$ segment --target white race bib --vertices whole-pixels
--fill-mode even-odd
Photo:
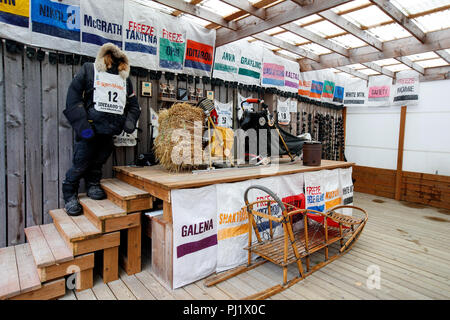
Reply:
[[[102,112],[117,114],[123,114],[126,103],[126,81],[119,75],[112,74],[105,72],[99,72],[95,71],[94,90],[93,101],[95,104],[95,110]]]

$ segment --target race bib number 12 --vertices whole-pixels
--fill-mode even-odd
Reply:
[[[95,71],[94,91],[93,100],[95,104],[95,110],[102,112],[117,114],[123,114],[126,103],[126,81],[121,76],[104,72],[99,72]]]

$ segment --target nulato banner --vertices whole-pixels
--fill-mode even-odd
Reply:
[[[324,212],[325,206],[324,178],[323,172],[324,171],[306,172],[304,173],[305,189],[306,205],[306,209],[309,209],[317,211]]]
[[[325,194],[325,209],[326,211],[332,208],[341,204],[341,197],[339,189],[339,172],[338,168],[333,170],[325,170],[323,171]]]
[[[213,77],[221,79],[227,81],[234,82],[238,80],[238,75],[237,77],[238,70],[238,66],[237,62],[240,56],[240,49],[232,44],[227,45],[216,48],[215,56],[213,73]]]
[[[281,125],[288,125],[290,122],[290,100],[288,99],[282,101],[280,97],[278,97],[277,102],[278,123]]]
[[[81,18],[79,1],[74,1],[66,0],[61,2],[57,2],[48,0],[32,0],[31,14],[32,26],[32,30],[31,41],[32,45],[59,50],[77,53],[80,53],[80,22]]]
[[[339,171],[340,192],[342,196],[342,204],[345,205],[353,205],[353,188],[352,171],[352,167],[348,167],[350,168],[342,168],[338,169]],[[342,208],[342,213],[348,215],[352,216],[352,209],[350,208],[344,208],[343,210]]]
[[[347,107],[364,107],[367,102],[367,82],[364,80],[356,78],[352,78],[348,77],[345,84],[345,91],[343,104]]]
[[[247,212],[244,207],[245,205],[243,196],[245,191],[250,185],[250,181],[241,181],[243,182],[219,184],[216,185],[218,198],[217,199],[218,243],[217,266],[216,271],[220,272],[238,266],[247,262],[248,256],[248,251],[242,249],[248,245],[248,219]]]
[[[0,37],[3,37],[16,40],[20,39],[21,42],[29,43],[30,37],[29,27],[30,5],[30,0],[18,0],[12,1],[8,0],[0,1]]]
[[[81,1],[81,12],[82,16],[81,23],[81,53],[86,55],[95,57],[101,45],[110,42],[122,49],[123,24],[124,0],[115,0],[112,5],[111,1],[107,0],[97,0],[95,1]]]
[[[310,96],[312,81],[316,73],[316,71],[310,71],[308,72],[304,72],[300,73],[300,77],[298,94],[304,97],[308,97]]]
[[[181,18],[167,16],[162,22],[159,32],[159,69],[171,72],[181,72],[183,69],[186,44],[186,31],[185,26],[183,26]]]
[[[246,40],[241,40],[232,44],[239,47],[240,56],[237,62],[238,69],[237,80],[240,83],[248,85],[260,85],[260,81],[262,69],[262,65],[263,57],[262,51],[260,47],[254,44],[250,43]]]
[[[389,106],[391,103],[391,93],[392,79],[384,75],[380,75],[378,76],[370,76],[368,84],[368,101],[367,105],[372,107]]]
[[[396,73],[396,82],[394,86],[393,93],[393,105],[399,106],[408,105],[408,106],[417,105],[419,100],[419,73],[413,70],[407,70]]]
[[[284,90],[288,92],[292,92],[297,93],[299,88],[300,72],[300,67],[298,63],[285,59],[284,58],[285,76],[285,86]]]
[[[214,102],[215,108],[218,114],[218,126],[227,128],[231,128],[233,124],[232,121],[232,112],[233,102],[231,101],[227,103],[222,103],[216,100],[214,100]]]
[[[333,103],[338,104],[342,104],[343,102],[345,89],[345,78],[342,76],[338,74],[336,75],[335,76],[335,86],[333,98]]]
[[[285,71],[284,62],[282,58],[277,56],[272,52],[264,47],[263,56],[263,71],[261,85],[264,87],[274,87],[284,91],[284,80],[285,74],[284,76]]]
[[[323,83],[322,101],[330,103],[333,102],[334,93],[335,87],[335,82],[336,76],[334,72],[328,71],[324,71],[320,73],[322,75]]]
[[[323,89],[324,83],[323,79],[322,72],[318,71],[314,71],[313,74],[311,82],[311,88],[309,97],[312,99],[317,100],[321,100]]]
[[[210,76],[213,66],[214,48],[216,35],[216,31],[191,24],[187,22],[183,24],[187,30],[186,35],[187,40],[186,45],[186,53],[184,65],[184,70],[190,74],[200,76]]]
[[[123,31],[124,49],[133,65],[154,70],[158,68],[158,36],[161,14],[148,7],[133,1],[125,1],[124,14]]]
[[[206,187],[190,189],[171,190],[171,196],[173,223],[173,288],[177,288],[203,278],[216,271],[218,247],[217,244],[217,200],[216,185]]]

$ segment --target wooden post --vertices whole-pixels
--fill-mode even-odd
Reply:
[[[400,200],[401,196],[402,173],[403,157],[404,141],[406,116],[407,106],[402,106],[401,109],[400,121],[399,136],[398,148],[397,163],[396,175],[395,194],[395,200]]]
[[[103,282],[106,283],[113,281],[118,279],[118,259],[119,247],[117,246],[118,247],[114,247],[108,248],[103,250]]]
[[[136,227],[127,229],[127,254],[124,262],[124,268],[127,274],[130,275],[137,273],[141,271],[141,225]]]
[[[85,290],[93,287],[93,268],[89,269],[87,269],[79,272],[77,275],[77,292]]]

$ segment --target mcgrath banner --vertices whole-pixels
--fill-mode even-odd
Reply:
[[[305,189],[306,205],[306,209],[309,209],[317,211],[324,212],[325,210],[325,191],[323,169],[322,171],[306,172],[304,173]]]
[[[29,43],[30,39],[29,25],[30,7],[30,0],[18,0],[12,1],[8,0],[0,1],[0,37],[3,37],[15,40],[20,39],[21,42]]]
[[[233,124],[232,118],[233,112],[232,108],[233,106],[233,102],[231,101],[227,103],[222,103],[216,100],[214,100],[215,109],[216,109],[218,116],[218,124],[217,124],[219,127],[232,128]]]
[[[216,271],[218,247],[217,244],[217,200],[216,185],[212,185],[206,187],[191,189],[187,189],[171,190],[173,225],[173,289],[177,288],[201,279]]]
[[[263,57],[262,51],[260,47],[254,44],[250,43],[246,40],[242,40],[237,42],[232,43],[239,48],[240,55],[237,63],[238,69],[237,82],[248,85],[260,85],[260,81],[262,69],[262,65]]]
[[[297,93],[299,88],[300,74],[300,67],[298,63],[285,59],[284,58],[285,76],[285,86],[284,91]]]
[[[341,200],[342,201],[339,189],[339,172],[338,168],[333,170],[324,170],[323,172],[325,192],[325,210],[327,211],[332,208],[341,204]]]
[[[62,2],[58,2],[47,0],[32,0],[31,16],[32,24],[32,30],[31,43],[36,46],[77,53],[80,53],[80,24],[81,18],[79,1],[70,0],[66,0]]]
[[[82,16],[81,23],[81,53],[90,56],[96,57],[99,48],[104,44],[110,42],[122,49],[123,26],[124,0],[114,0],[114,4],[113,6],[109,0],[98,0],[94,1],[81,1],[81,12]]]
[[[342,196],[342,205],[353,205],[353,188],[352,171],[352,167],[348,167],[350,168],[338,168],[339,172],[340,192]],[[352,209],[350,208],[343,208],[342,213],[346,215],[352,215]]]
[[[186,30],[182,23],[184,21],[180,18],[167,16],[162,21],[159,38],[159,68],[162,70],[172,72],[181,72],[183,69],[186,44]]]
[[[367,81],[357,78],[353,78],[349,77],[346,79],[344,99],[343,104],[347,107],[364,107],[367,102]]]
[[[158,67],[158,35],[161,17],[163,15],[148,7],[133,1],[125,1],[123,29],[124,50],[134,66],[142,67],[148,69],[156,70]]]
[[[419,73],[413,70],[407,70],[396,73],[396,82],[394,86],[393,95],[393,105],[397,106],[401,106],[408,105],[406,106],[418,105],[419,97]]]
[[[304,72],[300,73],[300,77],[298,94],[301,96],[306,97],[310,97],[312,81],[316,73],[316,71],[310,71],[308,72]]]
[[[215,56],[214,65],[213,77],[221,79],[225,81],[234,82],[238,81],[238,64],[237,62],[240,56],[240,49],[233,44],[229,44],[216,48]]]
[[[245,191],[250,185],[250,180],[240,182],[220,184],[216,185],[218,198],[217,196],[218,243],[217,266],[216,271],[219,272],[236,267],[247,262],[249,252],[243,249],[248,245],[248,218],[243,197]],[[253,233],[252,239],[256,239]]]
[[[204,28],[185,21],[187,22],[183,24],[187,30],[186,33],[187,40],[186,45],[186,53],[184,65],[185,71],[196,76],[211,76],[212,69],[214,58],[214,48],[216,35],[216,31]]]
[[[375,107],[390,106],[391,102],[391,93],[392,79],[384,75],[380,75],[378,76],[373,76],[369,77],[368,88],[368,106]]]
[[[277,56],[272,52],[264,47],[263,60],[263,71],[261,85],[264,87],[274,87],[284,91],[285,81],[284,83],[285,71],[284,62],[282,58]]]

